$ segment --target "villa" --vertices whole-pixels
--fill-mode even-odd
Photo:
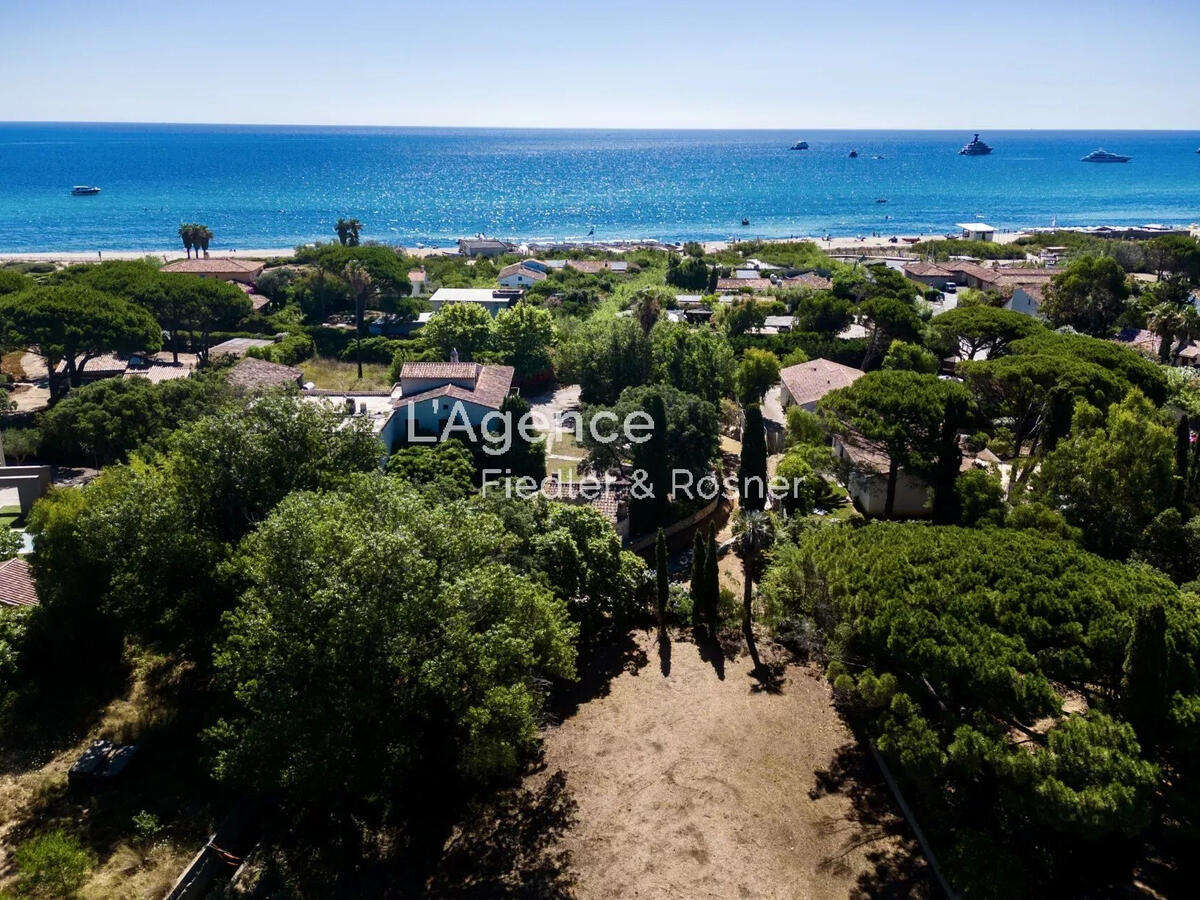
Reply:
[[[410,435],[419,435],[426,438],[440,436],[449,422],[458,425],[470,424],[477,432],[487,414],[497,412],[512,389],[514,369],[509,366],[450,361],[446,362],[406,362],[401,369],[400,380],[391,393],[389,403],[391,411],[379,432],[381,440],[389,454],[410,440]]]
[[[205,257],[174,261],[162,267],[160,271],[167,273],[177,273],[190,274],[199,277],[253,285],[264,268],[264,263],[258,261],[224,257]]]
[[[499,289],[489,288],[439,288],[430,298],[431,309],[435,312],[446,305],[454,303],[468,303],[482,306],[494,317],[502,310],[514,305],[524,294],[524,290],[503,288]]]
[[[543,280],[547,277],[547,273],[526,261],[509,265],[500,270],[497,280],[501,286],[508,288],[525,288]]]
[[[781,390],[781,405],[784,410],[795,404],[808,411],[815,411],[818,401],[832,391],[852,384],[866,373],[861,370],[820,358],[780,370]]]

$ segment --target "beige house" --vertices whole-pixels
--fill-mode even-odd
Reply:
[[[809,411],[815,411],[818,401],[833,390],[848,386],[864,375],[863,371],[828,360],[820,358],[780,370],[781,390],[781,406],[785,410],[794,404]]]
[[[257,261],[226,257],[206,257],[174,261],[162,267],[161,272],[189,274],[204,278],[210,278],[253,285],[264,268],[264,263]]]

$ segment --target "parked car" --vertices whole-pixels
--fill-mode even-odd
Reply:
[[[953,282],[947,282],[944,287],[943,290],[944,293],[954,294],[957,290],[957,285]]]

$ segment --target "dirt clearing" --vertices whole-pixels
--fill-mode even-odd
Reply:
[[[861,766],[861,755],[834,710],[826,682],[796,666],[786,667],[779,693],[755,691],[747,657],[725,662],[723,680],[692,642],[673,641],[668,664],[661,665],[653,635],[636,637],[651,662],[636,672],[625,671],[613,681],[607,694],[587,702],[545,737],[545,774],[561,769],[578,806],[576,823],[561,840],[576,878],[575,895],[581,898],[655,897],[838,898],[894,893],[921,892],[919,865],[884,794],[859,782],[851,770],[860,769],[867,781],[878,777]]]

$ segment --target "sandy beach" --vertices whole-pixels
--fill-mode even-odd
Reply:
[[[134,260],[152,257],[165,263],[183,257],[176,249],[150,251],[132,250],[105,250],[98,252],[62,251],[15,252],[0,252],[0,262],[44,263],[48,262],[64,265],[95,262],[103,260]],[[897,243],[890,242],[891,235],[855,237],[835,237],[827,240],[822,237],[803,236],[760,239],[765,243],[809,241],[826,251],[840,251],[860,249],[904,251],[911,245],[905,239],[932,240],[945,239],[945,233],[918,235],[896,234]],[[293,247],[279,248],[226,250],[212,247],[209,255],[214,258],[270,259],[290,257],[296,251]],[[572,245],[584,249],[621,251],[630,249],[630,242],[579,242]],[[456,253],[454,246],[436,248],[424,247],[408,247],[402,248],[407,255],[414,257]],[[995,233],[995,243],[1009,243],[1029,232],[1016,231]],[[710,241],[702,243],[707,252],[718,252],[732,246],[733,241]],[[653,239],[646,239],[645,244],[654,243]],[[759,240],[748,236],[746,240]]]

